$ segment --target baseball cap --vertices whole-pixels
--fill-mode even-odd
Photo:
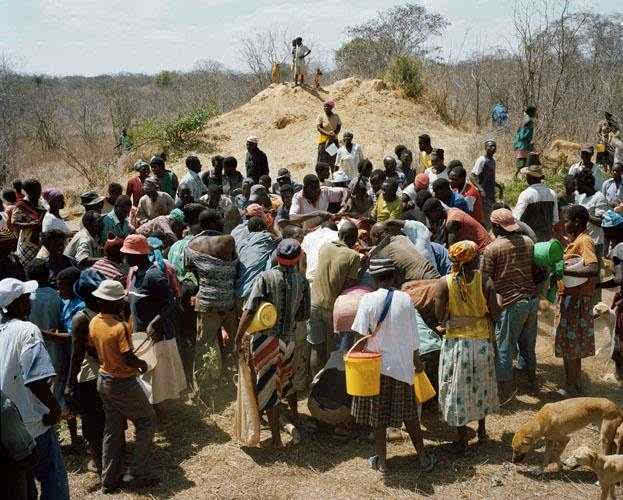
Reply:
[[[35,291],[38,287],[38,282],[34,280],[23,282],[14,278],[6,278],[0,281],[0,307],[4,309],[18,298],[25,294],[29,294]]]
[[[492,224],[499,225],[507,231],[512,232],[518,231],[519,227],[511,211],[504,208],[494,210],[491,214],[490,219]]]
[[[97,289],[92,293],[93,296],[103,300],[110,301],[118,301],[123,299],[127,296],[125,290],[122,284],[115,280],[106,279],[102,281],[99,285]]]

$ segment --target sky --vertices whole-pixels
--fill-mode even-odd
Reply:
[[[295,0],[0,0],[0,53],[8,54],[22,72],[58,75],[79,74],[87,76],[124,72],[153,74],[163,70],[189,70],[199,61],[207,59],[217,61],[230,68],[244,70],[245,66],[238,53],[239,42],[243,37],[271,28],[281,28],[301,35],[317,60],[326,63],[332,61],[332,52],[346,40],[345,27],[372,18],[377,11],[407,2],[386,0]],[[473,51],[497,47],[508,48],[514,0],[417,0],[429,10],[443,14],[452,23],[444,35],[433,42],[442,47],[441,57],[454,59]],[[619,0],[579,0],[581,4],[601,13],[623,11]]]

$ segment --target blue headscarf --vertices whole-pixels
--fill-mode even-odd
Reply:
[[[165,264],[161,249],[163,246],[163,242],[159,238],[155,237],[148,237],[147,240],[151,251],[149,255],[149,260],[157,265],[161,272],[165,272]]]

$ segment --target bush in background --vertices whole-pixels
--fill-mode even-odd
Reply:
[[[416,58],[405,56],[398,56],[392,63],[386,72],[385,79],[396,86],[401,89],[405,97],[412,98],[416,98],[420,96],[423,90],[423,85],[421,75],[421,66],[419,62]]]

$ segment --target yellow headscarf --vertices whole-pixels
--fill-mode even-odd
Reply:
[[[452,263],[452,277],[456,280],[462,300],[467,300],[467,293],[465,281],[465,277],[463,268],[464,264],[472,261],[476,257],[478,248],[476,244],[472,241],[464,240],[451,245],[449,249],[449,257]]]

